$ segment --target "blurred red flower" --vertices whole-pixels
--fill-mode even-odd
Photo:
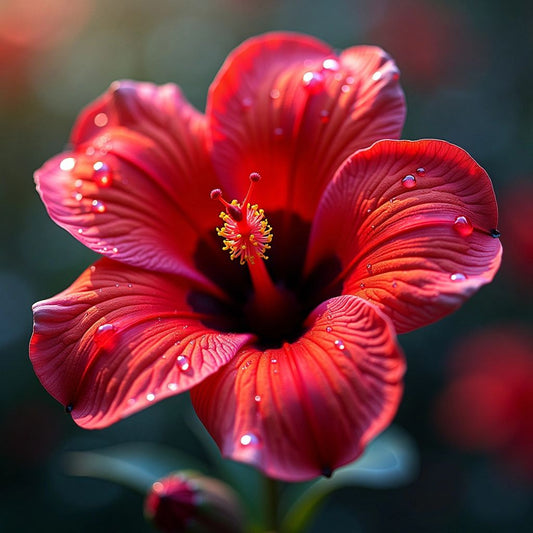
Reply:
[[[463,150],[442,141],[375,141],[399,137],[406,109],[394,61],[378,47],[353,47],[337,55],[327,44],[303,35],[276,33],[250,39],[231,53],[210,88],[205,116],[191,107],[176,86],[120,81],[82,113],[71,135],[72,149],[51,159],[36,174],[37,187],[51,217],[85,245],[105,256],[61,294],[35,305],[31,358],[40,381],[82,427],[101,428],[167,397],[190,389],[196,412],[226,456],[254,464],[272,477],[298,481],[327,473],[359,456],[367,443],[391,422],[401,398],[404,360],[395,335],[430,323],[455,309],[478,288],[491,280],[500,263],[501,245],[496,237],[497,209],[489,177]],[[224,202],[223,225],[218,231],[228,252],[248,267],[229,261],[215,235],[216,203],[210,196]],[[242,200],[226,203],[221,193]],[[271,245],[271,261],[263,260]]]
[[[511,326],[483,330],[466,338],[454,349],[449,382],[440,397],[437,406],[437,419],[441,432],[455,445],[468,450],[482,450],[499,454],[503,460],[529,475],[533,475],[533,340],[531,334]]]
[[[533,225],[533,213],[530,207],[530,203],[533,196],[533,181],[529,180],[518,180],[511,185],[502,196],[501,207],[502,215],[501,219],[502,230],[507,237],[506,244],[507,258],[506,265],[512,269],[513,281],[530,286],[533,282],[533,236],[530,230]]]

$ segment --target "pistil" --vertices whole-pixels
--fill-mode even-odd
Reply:
[[[211,198],[219,200],[226,209],[220,213],[220,218],[224,221],[224,225],[217,229],[217,234],[223,238],[223,249],[229,251],[231,260],[239,259],[240,264],[248,266],[254,291],[247,305],[246,311],[254,330],[259,334],[268,333],[274,328],[279,328],[281,320],[287,321],[287,313],[294,313],[295,299],[291,293],[273,282],[267,269],[264,260],[268,259],[266,253],[272,240],[272,229],[265,217],[264,211],[250,201],[256,184],[262,177],[257,173],[251,173],[250,178],[250,186],[244,199],[240,204],[236,199],[228,203],[222,196],[222,191],[218,189],[211,190]]]

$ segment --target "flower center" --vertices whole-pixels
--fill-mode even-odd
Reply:
[[[229,250],[231,261],[238,257],[241,265],[246,263],[255,264],[255,258],[268,259],[265,253],[270,247],[272,239],[272,229],[264,215],[264,211],[259,208],[257,204],[251,205],[250,201],[255,184],[261,179],[259,173],[251,173],[250,178],[250,185],[245,198],[240,205],[235,199],[230,203],[223,199],[221,189],[214,189],[211,193],[211,198],[220,200],[226,210],[220,213],[220,217],[224,222],[223,228],[217,228],[217,234],[223,238],[224,245],[223,250]]]
[[[226,209],[219,215],[225,224],[216,233],[223,238],[223,250],[229,251],[231,260],[238,258],[241,265],[247,265],[253,287],[253,292],[245,306],[244,310],[250,329],[259,336],[261,342],[288,340],[294,335],[295,320],[300,321],[299,305],[293,293],[285,288],[273,282],[264,262],[268,258],[266,254],[272,240],[272,229],[265,217],[264,211],[250,201],[255,185],[262,177],[255,172],[250,175],[250,185],[244,200],[239,203],[236,199],[228,203],[222,196],[222,191],[218,189],[211,190],[211,198],[219,200]]]

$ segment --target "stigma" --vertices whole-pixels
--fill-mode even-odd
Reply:
[[[272,229],[265,217],[263,209],[259,208],[257,204],[251,204],[251,198],[255,184],[262,178],[256,172],[249,174],[250,186],[244,199],[240,204],[236,199],[229,203],[222,197],[221,189],[214,189],[211,193],[211,198],[219,200],[226,209],[219,214],[224,223],[222,227],[216,229],[219,236],[223,238],[223,250],[229,251],[231,260],[239,259],[241,265],[247,263],[251,265],[255,264],[256,259],[268,259],[265,253],[270,247],[272,239]]]

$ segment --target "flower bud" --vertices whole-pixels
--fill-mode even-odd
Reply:
[[[145,515],[157,529],[165,533],[191,532],[198,533],[238,533],[244,531],[244,522],[239,501],[236,495],[230,487],[216,479],[206,477],[194,472],[185,471],[174,473],[155,482],[146,497],[144,507]]]

